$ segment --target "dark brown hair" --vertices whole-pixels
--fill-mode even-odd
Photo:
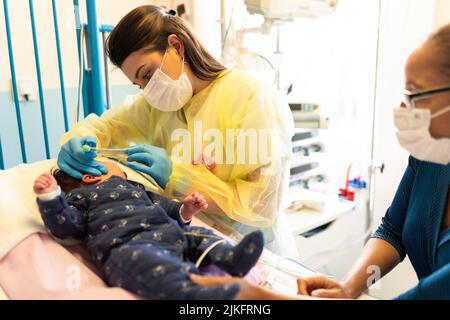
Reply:
[[[172,34],[176,35],[183,42],[185,49],[185,60],[189,65],[195,76],[202,80],[210,81],[216,79],[220,73],[226,69],[223,65],[212,56],[199,41],[186,22],[173,11],[169,11],[160,7],[151,5],[147,5],[136,8],[126,15],[117,25],[109,36],[107,42],[107,52],[112,63],[116,66],[121,67],[123,63],[129,55],[142,49],[147,49],[151,51],[157,51],[163,54],[168,46],[168,37]]]
[[[443,71],[450,77],[450,24],[447,24],[439,29],[435,32],[431,34],[428,40],[435,44],[437,49],[440,53],[444,69]]]
[[[82,181],[74,178],[68,175],[68,174],[61,170],[54,168],[56,169],[52,169],[51,173],[56,180],[58,184],[65,193],[67,193],[74,189],[81,188],[82,186]]]

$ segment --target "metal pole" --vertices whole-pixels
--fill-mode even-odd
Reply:
[[[67,102],[65,88],[64,74],[63,70],[62,57],[59,32],[58,19],[57,13],[56,0],[52,0],[53,16],[54,27],[55,31],[56,45],[57,50],[58,62],[60,80],[61,94],[63,110],[64,122],[66,132],[69,131],[69,125],[67,107]]]
[[[107,109],[109,110],[112,106],[111,90],[110,77],[109,71],[108,58],[106,50],[106,45],[107,39],[106,34],[110,33],[113,31],[114,27],[113,25],[101,25],[100,27],[100,31],[102,34],[103,45],[104,59],[105,84],[106,88]]]
[[[103,50],[104,54],[104,69],[105,79],[106,93],[106,97],[107,105],[106,106],[108,110],[111,108],[111,94],[109,70],[107,53],[105,49]],[[104,47],[106,44],[106,32],[102,32],[102,36]]]
[[[282,53],[280,47],[281,34],[280,27],[278,24],[277,28],[276,43],[276,49],[275,54],[279,55],[281,60],[281,58]],[[281,88],[281,68],[280,61],[278,61],[276,75],[277,89],[280,90]]]
[[[83,75],[83,81],[81,84],[81,97],[83,105],[84,113],[85,116],[89,114],[89,106],[91,105],[90,100],[90,94],[88,89],[90,80],[89,77],[90,76],[86,69],[85,62],[83,58],[84,52],[83,48],[86,45],[82,42],[81,35],[82,28],[85,34],[86,27],[81,21],[79,1],[77,0],[73,0],[75,18],[77,39],[78,49],[78,55],[80,68]],[[79,115],[78,113],[74,119],[78,119]]]
[[[226,4],[225,0],[221,0],[221,11],[220,9],[221,15],[220,21],[221,29],[221,40],[224,41],[225,41],[226,31],[227,27],[226,24]]]
[[[37,33],[36,29],[34,9],[33,0],[29,0],[29,6],[31,23],[33,40],[35,58],[36,70],[38,82],[39,95],[40,103],[41,114],[41,118],[43,129],[45,146],[46,154],[47,159],[50,159],[50,152],[48,135],[45,106],[43,90],[42,80],[40,64],[40,59],[38,46]]]
[[[87,20],[88,20],[87,29],[89,42],[91,69],[91,86],[90,88],[93,100],[93,105],[90,106],[90,112],[100,115],[105,111],[105,89],[102,71],[102,63],[101,42],[99,34],[100,32],[98,20],[97,0],[86,0]]]
[[[3,155],[2,143],[1,136],[0,137],[0,170],[4,170],[5,169]]]
[[[5,24],[9,56],[10,66],[12,81],[14,98],[16,113],[19,135],[22,157],[23,162],[27,164],[27,157],[24,138],[24,134],[22,125],[19,96],[18,94],[17,81],[15,67],[13,48],[11,34],[11,30],[10,26],[9,15],[8,0],[3,0],[4,11],[5,19]]]
[[[379,79],[380,75],[379,65],[380,61],[380,51],[381,41],[380,37],[381,27],[381,23],[383,4],[383,0],[378,0],[378,11],[377,34],[376,44],[375,67],[374,96],[373,102],[372,117],[371,154],[371,173],[369,183],[369,199],[368,208],[366,216],[366,226],[368,230],[373,222],[375,213],[375,201],[374,197],[375,195],[376,173],[376,169],[378,169],[374,166],[375,148],[375,141],[376,113],[378,100],[377,99],[377,94],[379,89],[378,84]],[[381,174],[384,168],[382,165],[380,168]]]

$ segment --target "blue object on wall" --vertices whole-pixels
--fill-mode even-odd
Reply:
[[[104,113],[106,107],[105,98],[105,88],[102,69],[103,65],[102,61],[103,55],[101,50],[102,46],[100,39],[100,27],[98,20],[97,0],[86,0],[87,20],[87,29],[89,48],[89,55],[88,59],[90,63],[91,75],[90,74],[91,85],[90,87],[92,99],[89,107],[89,111],[98,115],[100,115]]]
[[[79,4],[79,0],[73,0],[77,27],[77,41],[80,54],[79,60],[84,71],[83,78],[84,80],[82,86],[83,97],[84,115],[86,116],[91,113],[99,115],[103,114],[106,109],[106,92],[105,83],[102,70],[106,65],[102,62],[104,55],[102,50],[103,46],[101,40],[100,33],[104,33],[112,31],[113,26],[107,25],[100,25],[98,21],[97,0],[86,0],[87,24],[82,24],[80,16]],[[87,38],[88,51],[87,61],[83,61],[80,55],[84,54],[84,44],[81,38],[81,30],[83,27]]]
[[[104,24],[100,26],[100,32],[103,33],[111,33],[113,31],[114,27],[113,25],[106,25]]]

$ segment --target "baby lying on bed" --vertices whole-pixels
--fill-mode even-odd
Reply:
[[[209,288],[202,288],[190,282],[189,273],[200,273],[194,262],[204,255],[203,265],[213,264],[234,276],[244,276],[256,263],[263,250],[263,237],[260,231],[248,234],[236,247],[223,240],[208,229],[188,226],[195,213],[207,209],[207,202],[200,194],[194,193],[185,198],[183,202],[176,202],[147,191],[139,183],[127,180],[126,174],[114,163],[104,162],[110,173],[99,177],[84,175],[81,181],[74,179],[61,171],[55,171],[53,175],[43,174],[35,181],[34,188],[37,195],[39,208],[46,226],[55,237],[62,239],[77,239],[84,240],[90,253],[108,284],[121,287],[146,298],[175,299],[233,299],[240,290],[239,285],[235,284]]]

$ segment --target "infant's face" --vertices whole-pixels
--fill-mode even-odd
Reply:
[[[101,163],[108,169],[108,173],[98,177],[90,176],[92,175],[85,174],[82,179],[84,185],[94,185],[99,184],[107,180],[113,176],[117,176],[121,177],[125,179],[127,178],[127,176],[115,163],[109,162],[99,162]]]

